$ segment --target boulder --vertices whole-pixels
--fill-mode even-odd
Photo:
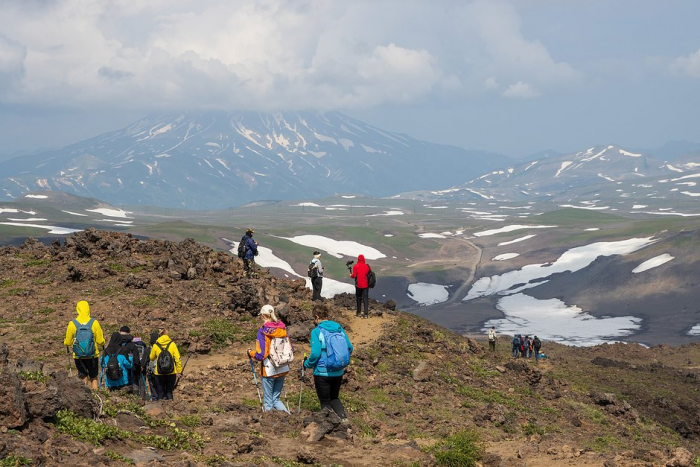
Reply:
[[[18,428],[23,426],[27,420],[27,416],[22,391],[21,383],[16,373],[5,370],[0,374],[0,425],[9,428]]]

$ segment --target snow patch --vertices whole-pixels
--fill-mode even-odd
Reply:
[[[520,255],[517,253],[504,253],[506,254],[502,254],[495,256],[497,257],[492,258],[492,261],[503,261],[511,259],[516,257]]]
[[[423,283],[417,283],[408,285],[408,291],[407,295],[413,300],[419,303],[420,306],[426,306],[444,302],[448,300],[449,296],[449,292],[447,290],[447,286],[437,284]]]
[[[674,257],[669,254],[662,254],[646,261],[642,263],[634,269],[633,268],[632,273],[640,273],[659,266],[664,264],[674,259]]]

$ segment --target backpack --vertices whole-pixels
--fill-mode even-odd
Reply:
[[[309,264],[307,274],[309,278],[314,278],[318,277],[318,268],[313,261]]]
[[[322,347],[325,342],[326,353],[327,357],[325,366],[327,371],[337,371],[345,368],[350,362],[350,354],[345,336],[344,336],[343,332],[332,332],[322,328],[320,330],[319,338],[322,342]]]
[[[518,336],[515,336],[512,341],[512,344],[515,346],[519,346],[520,344],[520,340]]]
[[[269,358],[275,367],[279,368],[290,363],[294,360],[293,350],[289,336],[283,337],[275,337],[270,340]]]
[[[534,348],[538,349],[541,348],[541,342],[539,338],[535,338],[533,342],[533,344]]]
[[[76,332],[73,344],[73,351],[75,355],[75,358],[93,358],[95,355],[95,348],[94,335],[92,329],[92,325],[95,320],[92,318],[85,324],[81,324],[75,319],[72,321],[76,328]]]
[[[114,381],[121,380],[123,376],[123,372],[118,360],[118,356],[116,353],[108,355],[108,360],[106,370],[106,374],[107,378]]]
[[[156,344],[161,350],[160,354],[158,355],[156,368],[159,375],[165,375],[173,373],[175,370],[174,360],[171,354],[168,349],[172,341],[164,347],[157,343]]]
[[[149,358],[149,354],[147,351],[147,347],[144,341],[133,341],[134,344],[137,350],[138,354],[138,362],[133,362],[139,365],[144,370],[148,364]]]
[[[245,257],[247,250],[246,239],[247,241],[247,235],[244,235],[239,243],[237,251],[237,256],[242,259]]]
[[[367,277],[368,287],[370,288],[374,288],[376,284],[376,276],[374,272],[370,269],[369,274],[368,272]]]

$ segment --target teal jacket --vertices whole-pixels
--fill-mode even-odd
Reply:
[[[336,322],[330,320],[326,320],[319,323],[317,327],[312,330],[310,338],[311,352],[304,364],[304,368],[314,368],[313,374],[319,376],[331,377],[342,376],[345,370],[329,371],[326,370],[326,361],[327,357],[325,345],[321,343],[319,336],[321,332],[320,327],[331,332],[342,332],[347,343],[350,354],[353,352],[353,347],[341,325]]]

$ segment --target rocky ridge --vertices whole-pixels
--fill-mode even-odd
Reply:
[[[665,465],[698,466],[700,345],[644,347],[619,344],[580,349],[544,343],[549,359],[539,364],[509,357],[509,344],[500,342],[497,353],[486,352],[482,342],[459,336],[424,320],[395,310],[392,303],[371,302],[372,316],[367,320],[354,319],[354,297],[345,295],[314,305],[303,281],[276,279],[262,270],[257,278],[246,279],[239,259],[187,239],[183,241],[140,240],[125,234],[89,229],[47,246],[30,238],[22,246],[0,248],[0,367],[0,457],[6,465],[76,463],[103,465],[434,465],[458,449],[455,439],[469,432],[483,448],[477,464],[494,466],[518,464],[633,466]],[[90,392],[68,373],[62,335],[78,300],[86,300],[107,334],[128,323],[136,335],[147,336],[152,329],[165,327],[187,355],[188,363],[173,404],[145,403],[123,392]],[[252,345],[258,323],[254,316],[264,303],[273,303],[288,326],[300,354],[307,350],[314,306],[324,306],[348,330],[356,350],[341,390],[351,424],[318,409],[312,379],[301,381],[295,371],[287,377],[287,398],[295,415],[262,414],[244,350]]]

